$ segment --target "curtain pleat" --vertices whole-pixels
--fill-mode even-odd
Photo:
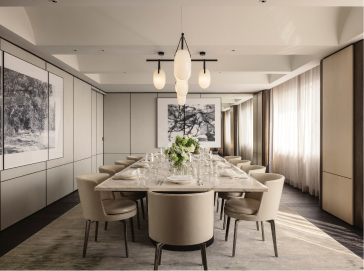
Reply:
[[[224,156],[229,155],[230,155],[231,145],[230,125],[230,110],[226,110],[228,111],[223,112],[224,116],[224,135],[223,154]]]
[[[243,160],[248,160],[253,161],[253,99],[250,99],[239,105],[239,143],[240,155]]]

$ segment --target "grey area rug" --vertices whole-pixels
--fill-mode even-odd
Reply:
[[[208,269],[221,269],[288,270],[328,269],[343,270],[363,269],[363,260],[347,249],[311,223],[282,204],[276,222],[277,238],[279,258],[275,258],[269,223],[265,223],[265,232],[266,240],[262,242],[261,231],[256,230],[255,222],[240,222],[239,227],[236,256],[231,258],[234,220],[231,220],[229,242],[224,241],[225,232],[222,228],[222,222],[216,213],[214,230],[215,242],[207,250]],[[85,221],[82,215],[81,205],[78,205],[5,255],[0,258],[0,269],[26,269],[59,270],[86,269],[111,270],[130,269],[134,270],[153,269],[154,255],[154,247],[149,240],[147,228],[147,221],[142,221],[142,227],[140,231],[136,229],[136,218],[134,222],[136,242],[131,243],[130,229],[128,229],[129,251],[129,258],[125,258],[122,224],[118,222],[109,223],[108,230],[103,229],[104,224],[100,222],[98,240],[94,242],[94,233],[95,223],[92,224],[87,254],[86,258],[82,258],[82,253]],[[200,251],[188,252],[177,252],[163,250],[161,270],[171,270],[182,269],[203,270]]]

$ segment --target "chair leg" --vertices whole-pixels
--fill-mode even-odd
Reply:
[[[218,214],[219,206],[219,198],[217,198],[217,206],[216,211]]]
[[[223,226],[223,230],[225,230],[226,224],[226,217],[227,217],[225,213],[224,215]]]
[[[262,236],[262,240],[265,241],[264,229],[264,225],[262,220],[261,222]]]
[[[231,219],[228,215],[227,220],[226,231],[225,240],[226,241],[228,241],[229,230],[230,226],[230,219]]]
[[[89,235],[90,228],[91,222],[90,220],[87,220],[86,223],[85,235],[84,240],[83,256],[83,259],[86,255],[87,248]]]
[[[97,242],[97,238],[98,232],[99,221],[96,221],[95,232],[95,242]]]
[[[126,258],[129,258],[128,248],[127,235],[127,225],[126,220],[123,220],[121,221],[124,227],[123,226],[124,230],[124,234],[125,244]]]
[[[277,243],[276,238],[275,222],[274,220],[270,220],[268,221],[271,225],[272,237],[274,245],[275,256],[278,257]]]
[[[257,220],[256,223],[257,231],[259,231],[259,222]]]
[[[143,220],[145,220],[144,204],[144,203],[143,199],[140,199],[140,201],[142,213]]]
[[[107,230],[108,222],[105,222],[104,230]]]
[[[234,237],[233,244],[233,248],[232,257],[235,257],[236,245],[237,235],[238,227],[238,223],[241,221],[237,219],[235,221]]]
[[[208,270],[207,262],[206,249],[206,243],[201,243],[200,245],[201,253],[202,261],[204,268],[204,270]]]
[[[158,268],[160,261],[160,256],[161,248],[162,248],[164,244],[160,243],[158,243],[156,244],[155,257],[154,266],[154,270],[158,270]]]
[[[130,225],[132,238],[132,242],[135,242],[134,230],[133,223],[133,217],[130,217]]]
[[[217,193],[216,191],[214,194],[214,206],[216,205],[215,202],[216,204],[216,199]]]
[[[137,220],[138,230],[140,230],[140,223],[139,214],[139,210],[138,201],[135,201],[137,209],[137,213],[136,217],[137,215]]]
[[[223,213],[224,203],[225,200],[223,199],[222,198],[221,207],[220,220],[222,220]]]
[[[146,195],[146,210],[148,214],[148,195]]]

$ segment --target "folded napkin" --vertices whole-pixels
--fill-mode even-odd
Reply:
[[[176,176],[171,176],[167,179],[169,179],[173,181],[192,181],[193,179],[192,175],[174,175]]]
[[[221,168],[230,168],[231,166],[231,165],[221,162],[217,162],[218,167]]]
[[[235,172],[234,170],[230,169],[226,169],[220,173],[220,176],[223,177],[233,177],[246,179],[248,178],[246,174],[243,172]]]
[[[131,168],[149,168],[149,164],[145,162],[138,162],[133,164],[132,163]]]
[[[128,171],[124,171],[114,175],[112,179],[119,180],[130,180],[137,179],[138,177],[136,171],[137,170],[126,170]]]

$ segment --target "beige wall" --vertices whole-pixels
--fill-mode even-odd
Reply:
[[[0,39],[0,49],[63,78],[64,82],[64,156],[60,158],[7,170],[0,171],[1,185],[1,230],[2,230],[50,204],[77,189],[73,178],[78,174],[94,172],[97,167],[103,163],[103,95],[91,90],[91,86],[54,66],[12,44]]]
[[[353,45],[346,48],[323,60],[322,65],[322,169],[323,173],[322,186],[322,205],[323,209],[349,223],[353,225]]]

